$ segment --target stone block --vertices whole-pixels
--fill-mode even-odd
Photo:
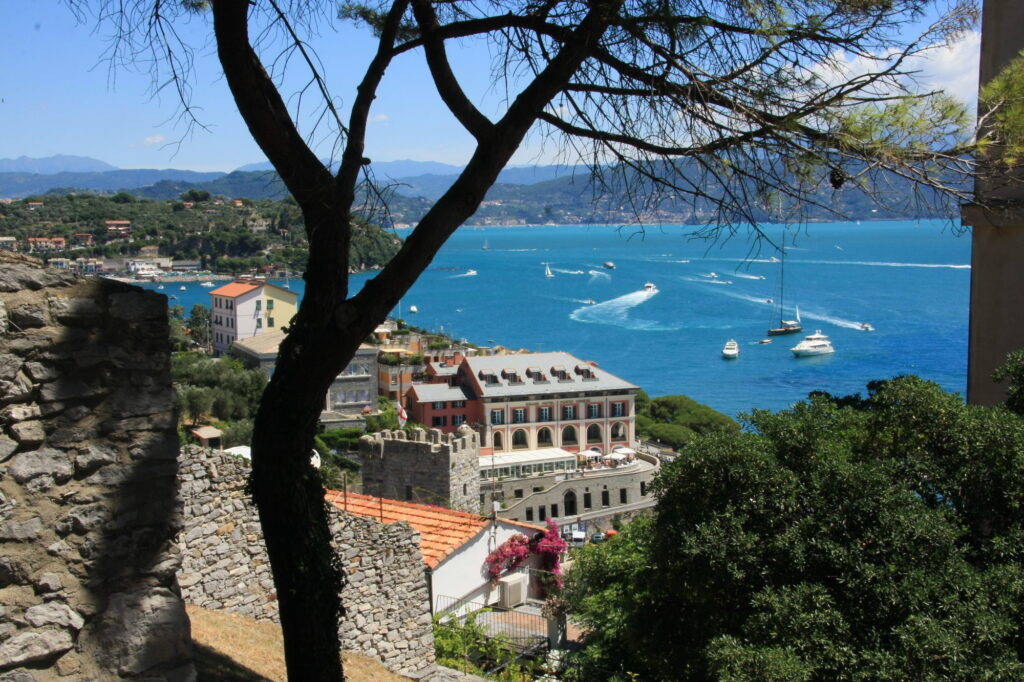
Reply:
[[[111,595],[107,610],[100,616],[95,633],[98,646],[96,653],[97,659],[124,677],[139,675],[160,666],[188,660],[190,648],[188,619],[181,599],[167,588],[151,588]]]
[[[61,323],[76,324],[74,323],[97,322],[103,311],[94,299],[87,298],[72,298],[52,296],[47,299],[51,316]]]
[[[13,457],[9,466],[9,472],[16,482],[22,483],[39,476],[48,475],[58,482],[63,482],[71,478],[74,470],[67,453],[51,448],[40,448],[42,449],[27,452],[23,452]],[[28,422],[24,424],[37,424],[40,432],[42,432],[41,422]],[[24,444],[31,441],[23,441]]]
[[[21,446],[32,447],[40,444],[44,442],[46,435],[45,429],[42,421],[36,420],[12,423],[7,427],[11,435]]]
[[[27,664],[37,663],[53,659],[70,650],[74,644],[71,633],[64,629],[49,628],[24,632],[16,635],[0,644],[0,670],[12,668]]]
[[[0,399],[4,402],[14,402],[23,401],[29,398],[32,394],[34,390],[34,385],[24,372],[18,371],[12,379],[0,381]]]
[[[56,625],[70,628],[75,631],[80,630],[84,623],[82,616],[65,604],[57,602],[49,602],[28,608],[25,613],[25,618],[32,626],[37,628],[47,625]]]
[[[0,524],[0,540],[23,542],[36,539],[40,536],[43,526],[42,518],[36,517],[25,521],[19,522],[15,521],[11,521]]]
[[[79,472],[88,473],[104,465],[115,463],[117,460],[117,454],[113,449],[96,444],[89,444],[84,450],[80,450],[75,459],[75,465]]]
[[[48,311],[39,305],[31,304],[24,304],[8,311],[8,322],[11,327],[20,330],[43,327],[49,325],[49,318]]]

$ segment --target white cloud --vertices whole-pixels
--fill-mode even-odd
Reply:
[[[928,90],[941,90],[966,102],[976,101],[978,88],[980,43],[980,31],[970,31],[957,43],[931,51],[919,66],[921,73],[918,78],[922,85]]]
[[[369,118],[369,123],[378,123],[387,122],[390,118],[388,114],[379,113],[381,114],[376,114]]]
[[[166,138],[161,135],[155,135],[144,138],[143,143],[146,146],[153,146],[160,145],[166,142]]]

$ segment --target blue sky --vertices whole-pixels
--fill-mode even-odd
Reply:
[[[111,70],[102,58],[108,43],[91,18],[80,25],[67,7],[58,0],[1,0],[0,13],[0,158],[37,157],[65,154],[93,157],[123,168],[181,168],[223,172],[263,158],[236,111],[207,37],[211,31],[205,19],[194,19],[182,29],[207,47],[198,53],[194,99],[199,119],[209,130],[194,130],[190,135],[176,119],[178,103],[172,91],[152,94],[151,77],[146,68]],[[378,161],[409,159],[463,164],[471,153],[472,141],[450,117],[434,93],[420,54],[412,53],[392,65],[375,102],[368,137],[367,156]],[[344,114],[375,43],[366,30],[344,25],[336,31],[326,30],[317,44],[328,80]],[[973,34],[962,44],[936,54],[923,68],[925,82],[969,98],[976,91],[978,34]],[[497,113],[501,97],[489,87],[490,59],[485,49],[469,47],[451,56],[457,72],[466,79],[468,90],[487,113]],[[513,161],[517,163],[552,160],[536,139],[533,145],[521,151]],[[330,155],[329,145],[316,150],[322,155]]]

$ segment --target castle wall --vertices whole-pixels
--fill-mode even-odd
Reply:
[[[185,601],[205,608],[237,612],[257,619],[279,621],[276,594],[256,510],[245,490],[250,468],[249,461],[220,452],[190,446],[181,450],[180,469],[182,496],[184,500],[185,525],[178,539],[183,559],[180,580]],[[340,597],[346,610],[340,629],[341,648],[373,656],[394,672],[411,675],[433,669],[434,657],[429,591],[417,532],[404,523],[386,525],[328,507],[330,528],[347,580]]]
[[[193,679],[189,624],[175,579],[180,559],[173,537],[182,523],[176,493],[175,397],[171,386],[166,298],[114,281],[82,279],[50,269],[29,258],[0,255],[0,608],[0,680]]]
[[[476,513],[480,512],[479,437],[471,428],[464,426],[455,434],[444,434],[435,428],[426,433],[421,429],[414,429],[408,438],[404,431],[387,431],[362,437],[360,441],[361,471],[365,493],[386,498],[446,506],[453,509]]]

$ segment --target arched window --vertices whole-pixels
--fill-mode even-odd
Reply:
[[[512,449],[525,449],[529,447],[527,431],[523,429],[518,429],[512,433]]]
[[[591,424],[587,429],[587,443],[599,443],[603,440],[601,428],[598,424]]]
[[[570,490],[565,493],[563,500],[565,517],[574,516],[578,514],[577,505],[577,498],[575,492]]]
[[[577,436],[577,432],[575,426],[565,426],[562,431],[562,435],[561,439],[562,445],[575,445],[578,443]]]
[[[537,437],[538,446],[549,446],[553,445],[552,433],[550,429],[546,427],[539,429]]]
[[[625,424],[621,422],[615,422],[611,428],[611,441],[623,441],[627,440],[627,432]]]
[[[503,440],[501,432],[493,432],[492,439],[493,449],[497,451],[503,450]]]

